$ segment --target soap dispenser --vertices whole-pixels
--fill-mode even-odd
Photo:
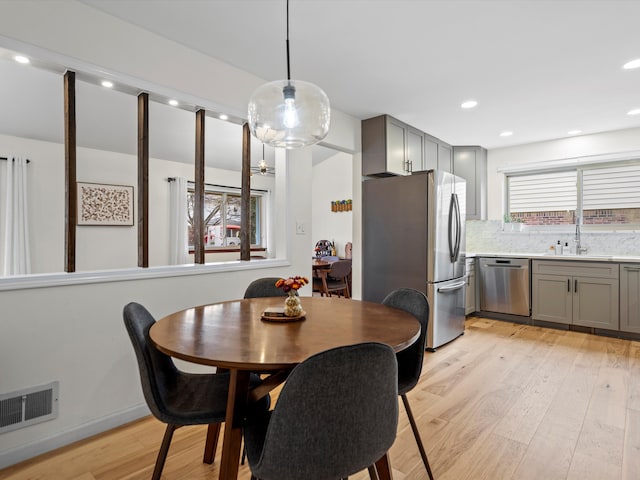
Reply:
[[[555,249],[555,254],[557,255],[561,255],[562,253],[562,246],[560,241],[558,239]]]

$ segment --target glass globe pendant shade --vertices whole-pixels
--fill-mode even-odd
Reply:
[[[293,80],[280,80],[265,84],[256,89],[250,98],[248,108],[248,120],[251,133],[259,140],[271,146],[290,149],[303,147],[316,144],[327,136],[330,125],[330,102],[324,91],[312,83]]]

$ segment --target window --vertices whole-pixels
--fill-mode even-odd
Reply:
[[[207,250],[225,249],[234,248],[239,249],[240,243],[241,196],[238,190],[229,188],[206,185],[204,199],[204,243]],[[264,223],[267,191],[252,190],[250,200],[250,230],[251,247],[258,248],[266,248],[265,241]],[[193,249],[194,241],[193,219],[194,205],[194,185],[190,183],[187,196],[187,212],[189,247]]]
[[[507,216],[512,220],[521,221],[529,225],[558,225],[575,224],[577,217],[582,217],[582,223],[586,225],[619,225],[640,224],[640,161],[620,164],[599,164],[570,168],[561,171],[507,174]]]

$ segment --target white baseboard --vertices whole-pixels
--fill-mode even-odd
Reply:
[[[0,469],[4,468],[75,442],[117,427],[150,414],[150,412],[146,404],[142,404],[126,410],[94,421],[54,436],[39,440],[35,442],[5,451],[0,452]]]

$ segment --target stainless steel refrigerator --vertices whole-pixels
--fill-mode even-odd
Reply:
[[[426,293],[430,303],[430,316],[427,335],[427,348],[433,350],[464,333],[466,279],[465,274],[465,228],[466,184],[464,179],[441,170],[431,170],[410,175],[367,179],[363,183],[363,300],[381,302],[388,293],[397,288],[404,287],[413,288]]]

